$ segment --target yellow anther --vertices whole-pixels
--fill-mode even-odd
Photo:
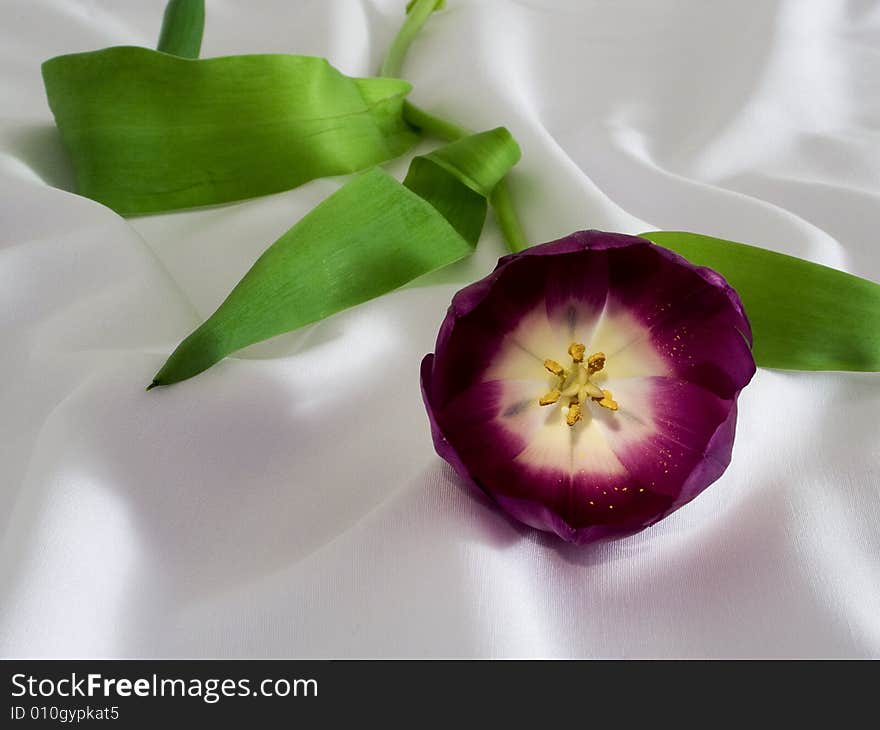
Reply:
[[[554,360],[550,359],[546,359],[544,362],[544,367],[550,372],[554,375],[558,377],[563,377],[565,374],[565,370],[559,363]]]
[[[568,349],[568,353],[571,357],[574,363],[581,363],[583,360],[585,352],[585,345],[578,343],[572,343]]]
[[[614,411],[618,410],[618,405],[616,401],[612,398],[612,393],[608,390],[602,390],[603,396],[601,399],[596,398],[595,400],[597,401],[599,405],[608,409]]]
[[[603,352],[597,352],[597,353],[590,355],[587,361],[588,369],[590,374],[601,371],[604,368],[606,357]]]
[[[566,417],[566,421],[568,425],[573,427],[582,417],[580,404],[576,402],[572,402],[569,407]]]
[[[543,406],[550,405],[556,403],[559,399],[561,395],[560,391],[557,389],[553,389],[540,398],[539,405]]]

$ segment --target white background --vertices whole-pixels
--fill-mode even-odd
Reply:
[[[880,375],[760,371],[742,395],[734,461],[722,480],[656,528],[616,543],[577,549],[513,523],[463,487],[433,451],[418,388],[418,371],[454,291],[489,271],[504,247],[492,221],[475,257],[390,295],[245,352],[189,382],[147,393],[143,389],[178,341],[211,312],[264,248],[343,181],[325,179],[279,195],[209,209],[128,220],[69,192],[72,177],[44,98],[38,64],[51,56],[120,44],[155,45],[164,4],[158,0],[0,0],[0,656],[478,656],[721,657],[880,656]],[[510,182],[530,239],[542,242],[588,226],[631,233],[657,228],[692,230],[741,240],[880,280],[880,3],[867,0],[449,0],[412,47],[405,69],[416,103],[474,129],[507,124],[525,152]],[[322,55],[351,75],[372,75],[402,19],[404,0],[209,0],[203,56],[275,51]],[[402,176],[405,159],[389,167]]]

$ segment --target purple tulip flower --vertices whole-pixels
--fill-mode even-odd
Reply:
[[[457,293],[439,332],[435,353],[425,356],[421,369],[422,390],[437,452],[469,483],[481,489],[517,520],[576,543],[629,535],[653,524],[695,497],[723,473],[730,461],[735,429],[737,395],[755,373],[750,328],[738,295],[717,272],[691,264],[679,256],[642,238],[587,230],[502,258],[493,273]]]

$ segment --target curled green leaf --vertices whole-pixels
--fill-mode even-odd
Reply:
[[[204,0],[169,0],[164,13],[163,21],[157,46],[157,50],[169,54],[187,58],[198,58],[202,41],[205,19],[205,7]]]
[[[468,136],[444,146],[427,155],[414,158],[404,181],[405,185],[430,203],[447,218],[460,234],[474,246],[477,242],[485,220],[488,199],[497,185],[520,157],[520,148],[507,130],[501,126],[493,130]]]
[[[57,57],[43,63],[43,75],[49,103],[74,166],[78,192],[127,215],[215,204],[282,191],[316,178],[359,171],[396,157],[409,149],[419,137],[402,118],[402,103],[411,86],[404,81],[387,78],[350,79],[321,58],[289,55],[250,55],[191,60],[139,47],[115,47],[98,51]]]
[[[753,330],[755,362],[759,365],[773,368],[801,370],[880,371],[880,284],[811,262],[748,245],[691,233],[662,231],[641,234],[646,238],[681,255],[693,263],[711,268],[723,275],[740,295]]]
[[[489,184],[493,178],[500,179],[519,158],[519,148],[506,130],[498,129],[461,140],[452,152],[442,150],[414,161],[404,185],[377,167],[355,178],[317,206],[275,242],[262,255],[207,322],[182,341],[158,373],[150,387],[174,383],[196,375],[240,348],[297,328],[400,287],[415,278],[471,254],[486,214],[487,200],[464,180]],[[456,164],[440,165],[439,160],[457,160]],[[483,168],[491,163],[492,171]]]

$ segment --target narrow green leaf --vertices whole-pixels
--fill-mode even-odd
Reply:
[[[169,54],[187,58],[198,58],[203,34],[205,19],[205,9],[204,0],[168,0],[164,14],[157,50]]]
[[[268,248],[211,317],[180,344],[156,376],[150,387],[174,383],[194,376],[240,348],[302,326],[402,286],[414,278],[451,263],[471,253],[486,213],[487,200],[462,181],[465,177],[491,183],[492,175],[500,179],[518,159],[518,147],[506,130],[494,130],[466,139],[463,148],[453,151],[458,166],[445,167],[425,158],[416,158],[405,186],[377,167],[357,177],[321,203]],[[469,148],[480,153],[473,159],[467,159],[462,150]],[[494,166],[493,174],[478,168],[489,162]],[[432,159],[449,159],[441,149]],[[413,178],[419,182],[410,189]]]
[[[800,259],[748,245],[691,233],[673,232],[650,232],[642,236],[683,256],[693,263],[711,268],[723,275],[739,294],[753,329],[755,358],[758,365],[780,369],[817,370],[880,371],[880,284]]]
[[[362,170],[405,153],[419,137],[402,119],[402,103],[411,86],[402,80],[383,78],[356,79],[345,76],[321,58],[289,55],[252,55],[190,60],[138,47],[116,47],[93,52],[56,57],[43,64],[43,76],[50,106],[74,165],[79,192],[127,216],[232,201],[290,189],[312,179]]]

